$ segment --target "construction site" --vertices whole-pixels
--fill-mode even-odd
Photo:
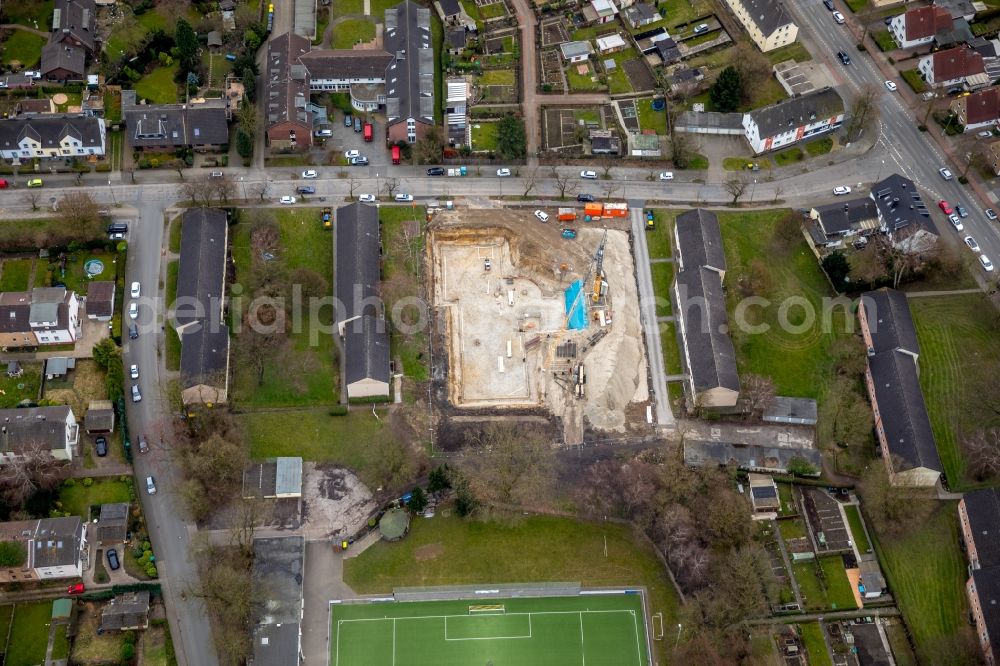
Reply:
[[[448,360],[447,401],[456,412],[500,414],[533,412],[558,418],[565,445],[581,445],[587,432],[623,434],[648,431],[645,415],[649,397],[646,354],[640,321],[637,291],[626,215],[608,219],[572,220],[568,211],[547,223],[540,222],[530,211],[505,209],[466,209],[438,212],[429,227],[427,248],[432,286],[432,304],[443,327],[443,352]]]

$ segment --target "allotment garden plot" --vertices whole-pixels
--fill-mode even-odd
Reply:
[[[331,606],[330,666],[446,666],[532,664],[555,666],[645,666],[650,664],[642,598],[639,594],[614,593],[582,596],[444,601],[420,601],[335,604]]]

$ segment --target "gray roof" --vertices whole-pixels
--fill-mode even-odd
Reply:
[[[435,65],[430,23],[430,10],[416,4],[410,0],[405,1],[385,11],[384,33],[384,49],[394,56],[394,62],[390,64],[386,73],[386,112],[388,125],[406,121],[411,118],[420,123],[434,124],[435,99],[434,80]]]
[[[120,526],[128,524],[129,514],[129,503],[110,503],[110,504],[101,504],[98,524],[102,526]]]
[[[53,13],[51,41],[62,41],[68,37],[77,40],[91,52],[95,51],[95,29],[96,7],[95,0],[56,0]]]
[[[65,405],[24,408],[0,409],[0,453],[21,452],[28,445],[38,445],[47,450],[66,449],[66,424],[68,416],[72,414],[71,408]]]
[[[286,666],[300,663],[301,628],[299,622],[288,622],[280,624],[259,625],[253,629],[253,653],[252,662],[254,666]]]
[[[875,202],[879,213],[879,219],[889,233],[914,225],[934,232],[926,206],[913,181],[898,174],[893,174],[872,185],[870,195]]]
[[[750,18],[758,27],[766,38],[782,27],[794,22],[781,0],[740,0]]]
[[[108,432],[112,430],[114,425],[115,413],[111,401],[107,400],[90,401],[84,420],[85,430],[89,432]]]
[[[79,147],[85,150],[89,148],[100,149],[103,144],[103,122],[98,118],[79,115],[46,115],[44,116],[24,116],[0,120],[0,149],[15,149],[25,137],[30,138],[37,142],[45,149],[59,147],[63,139],[68,137],[79,142]]]
[[[680,214],[676,220],[676,235],[678,242],[677,252],[679,260],[679,268],[684,270],[701,266],[705,266],[720,271],[726,271],[726,261],[719,222],[715,213],[702,209],[693,209]]]
[[[299,63],[299,58],[310,51],[311,45],[308,39],[297,34],[290,32],[273,38],[269,41],[265,69],[261,74],[266,83],[265,100],[267,106],[266,123],[268,127],[277,123],[288,121],[299,123],[308,128],[312,125],[306,109],[309,99],[309,86],[306,68]]]
[[[933,4],[947,10],[953,19],[968,17],[972,18],[976,12],[972,0],[933,0]]]
[[[587,41],[577,41],[565,42],[560,45],[560,49],[564,58],[568,59],[579,56],[592,54],[594,50],[591,43],[588,39]]]
[[[256,623],[260,625],[273,625],[297,622],[301,618],[303,598],[304,550],[304,539],[300,535],[274,538],[257,538],[253,539],[254,559],[252,576],[264,600],[260,608]],[[287,661],[283,664],[293,664],[297,661]]]
[[[388,383],[390,378],[390,342],[385,320],[367,315],[346,324],[344,337],[345,363],[344,371],[346,382],[349,385],[361,380],[370,379]]]
[[[862,583],[865,585],[866,591],[875,590],[880,591],[886,588],[886,582],[876,559],[866,559],[859,562],[860,576]]]
[[[371,301],[378,296],[377,288],[380,278],[380,235],[378,209],[372,205],[355,203],[336,209],[336,233],[334,259],[337,306],[344,309],[337,314],[338,321],[364,314],[378,315],[381,309],[374,306]]]
[[[150,606],[150,593],[145,590],[129,592],[115,596],[102,610],[101,623],[101,629],[105,631],[116,631],[138,627],[145,627],[148,621],[148,614]]]
[[[445,42],[449,48],[456,50],[460,50],[465,48],[467,44],[468,33],[464,26],[448,28],[445,32]]]
[[[887,351],[869,356],[868,362],[880,417],[888,448],[892,456],[898,456],[902,462],[899,468],[894,467],[895,473],[919,467],[941,472],[942,466],[937,451],[933,434],[917,374],[916,363],[912,356],[896,351]]]
[[[772,402],[764,412],[762,416],[763,420],[769,422],[815,425],[818,417],[816,400],[803,398],[776,396]]]
[[[186,211],[183,217],[181,232],[180,261],[177,282],[177,307],[176,320],[179,329],[195,321],[208,318],[210,326],[219,322],[224,292],[227,253],[228,221],[226,212],[220,209],[194,208]]]
[[[393,59],[392,55],[382,50],[359,49],[355,50],[314,50],[300,56],[298,60],[306,69],[312,79],[384,79],[386,75],[386,68]]]
[[[86,307],[88,315],[92,315],[105,317],[109,317],[113,315],[114,304],[115,284],[113,281],[94,281],[87,284]]]
[[[439,0],[443,12],[446,17],[460,14],[462,10],[458,0]]]
[[[45,364],[45,375],[59,376],[66,375],[69,369],[75,368],[75,357],[65,357],[59,356],[46,359]]]
[[[971,534],[974,541],[979,563],[982,568],[1000,567],[1000,489],[993,488],[972,491],[965,494],[964,499]]]
[[[977,569],[972,572],[973,583],[978,597],[990,644],[994,646],[1000,644],[1000,566],[987,569]]]
[[[229,144],[228,122],[224,104],[206,103],[194,105],[173,104],[161,105],[140,105],[124,109],[123,113],[129,145],[134,148],[171,146],[176,147],[207,145],[216,146]]]
[[[678,304],[683,318],[681,332],[687,352],[688,371],[695,389],[698,393],[719,387],[739,391],[740,385],[733,343],[728,334],[728,320],[721,276],[716,272],[703,267],[695,267],[679,271],[676,278],[679,296],[683,301]]]
[[[682,57],[679,49],[675,41],[671,38],[655,41],[655,49],[664,63],[669,63],[678,60]],[[719,114],[722,115],[739,115],[742,120],[742,114]]]
[[[685,464],[692,466],[699,466],[707,464],[734,465],[743,469],[785,473],[794,458],[804,459],[817,469],[822,469],[821,453],[817,450],[788,447],[767,447],[755,445],[715,441],[685,440],[683,453]]]
[[[844,104],[842,98],[834,89],[828,87],[796,97],[783,100],[773,105],[750,111],[748,115],[758,127],[758,132],[761,139],[782,134],[800,126],[826,118],[834,117],[844,112]]]
[[[40,70],[42,76],[46,77],[55,70],[62,69],[76,75],[71,78],[81,78],[85,71],[86,51],[74,45],[55,42],[51,42],[42,47]]]
[[[301,494],[302,482],[302,473],[303,461],[301,457],[279,457],[276,461],[276,495]]]
[[[639,2],[624,10],[625,17],[634,25],[638,24],[644,21],[655,20],[662,18],[653,6],[643,2]]]
[[[954,20],[950,29],[937,32],[934,37],[935,44],[939,46],[944,46],[956,44],[963,44],[974,37],[969,23],[963,18],[959,18]]]
[[[225,387],[228,379],[229,333],[228,325],[220,324],[218,330],[211,330],[206,326],[197,326],[190,332],[185,332],[182,338],[182,346],[180,368],[183,389],[204,384],[212,386]]]
[[[79,560],[81,544],[83,539],[84,526],[78,516],[50,518],[39,520],[35,533],[31,556],[31,563],[34,568],[39,568],[76,565]]]
[[[249,464],[245,469],[243,475],[243,497],[268,498],[274,498],[280,496],[300,496],[302,488],[302,470],[303,462],[301,457],[281,457],[260,462]]]
[[[725,130],[738,130],[742,135],[743,131],[743,113],[698,112],[686,111],[679,114],[677,123],[680,127],[691,128],[699,128]]]
[[[861,296],[859,306],[864,309],[873,345],[872,351],[876,353],[895,350],[903,350],[918,356],[920,351],[917,335],[905,293],[890,288],[882,288],[877,290],[866,292]]]
[[[874,202],[869,197],[865,197],[814,207],[816,217],[821,227],[827,236],[878,228],[878,212]]]

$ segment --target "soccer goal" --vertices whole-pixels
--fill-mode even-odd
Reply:
[[[506,612],[504,604],[493,604],[489,605],[470,605],[468,609],[469,615],[480,615],[484,614],[488,615],[492,614],[495,615],[504,615]]]

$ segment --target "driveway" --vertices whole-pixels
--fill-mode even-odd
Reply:
[[[357,596],[343,581],[343,557],[330,541],[314,541],[306,543],[305,566],[304,605],[302,629],[302,647],[305,666],[327,666],[329,649],[329,605],[331,600],[351,598]]]

